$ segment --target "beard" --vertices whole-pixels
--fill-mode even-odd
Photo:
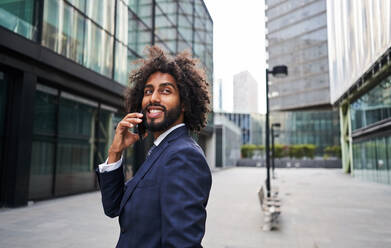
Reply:
[[[168,130],[170,127],[172,125],[177,121],[181,113],[181,107],[179,103],[175,108],[168,110],[163,106],[159,104],[148,104],[143,110],[143,115],[142,119],[146,129],[152,132],[159,132]],[[151,106],[158,106],[163,108],[163,112],[164,116],[163,121],[159,122],[158,121],[157,123],[155,119],[151,119],[149,123],[146,118],[147,109]]]

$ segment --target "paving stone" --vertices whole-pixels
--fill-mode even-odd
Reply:
[[[277,179],[272,181],[272,185],[278,185],[281,202],[281,214],[279,218],[279,229],[268,232],[262,231],[263,217],[257,193],[265,179],[265,168],[242,168],[242,167],[215,171],[213,175],[213,184],[207,209],[208,213],[205,236],[203,242],[205,248],[257,248],[262,247],[275,248],[361,248],[374,247],[384,248],[391,247],[391,186],[362,181],[345,174],[340,169],[280,169],[276,171]],[[25,248],[23,247],[40,248],[86,247],[91,246],[99,248],[115,247],[119,233],[118,221],[104,216],[99,191],[73,196],[38,202],[30,206],[14,209],[0,209],[0,247]]]

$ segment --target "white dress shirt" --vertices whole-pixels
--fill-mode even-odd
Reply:
[[[99,165],[99,173],[108,172],[115,170],[121,166],[122,165],[123,155],[119,158],[121,159],[116,162],[108,164],[107,165],[108,159],[108,157],[105,162]],[[153,142],[156,147],[160,144],[167,135],[176,129],[185,125],[183,122],[172,127],[164,132],[153,141],[155,142]]]

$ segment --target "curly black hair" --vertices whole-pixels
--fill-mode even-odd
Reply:
[[[129,78],[130,87],[125,92],[125,108],[128,113],[140,111],[144,92],[144,86],[150,75],[156,72],[168,73],[175,78],[179,91],[180,97],[180,101],[184,108],[184,121],[189,130],[199,132],[207,123],[207,114],[210,110],[210,97],[208,89],[209,84],[206,80],[205,72],[200,66],[198,59],[192,58],[191,53],[187,51],[184,51],[175,56],[170,56],[157,46],[152,46],[147,48],[147,58],[136,61],[142,66],[132,72]]]

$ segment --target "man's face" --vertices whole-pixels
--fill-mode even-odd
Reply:
[[[184,112],[180,102],[179,90],[175,80],[171,74],[159,72],[155,72],[149,76],[144,88],[144,95],[142,101],[143,121],[147,129],[156,134],[159,135],[171,127],[183,122],[184,116]]]

